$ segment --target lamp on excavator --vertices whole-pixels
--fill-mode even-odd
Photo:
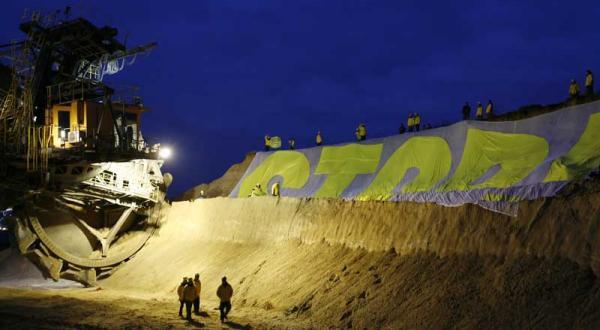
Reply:
[[[162,148],[160,148],[159,153],[159,157],[162,159],[168,159],[170,158],[172,154],[172,150],[170,148],[166,147]]]

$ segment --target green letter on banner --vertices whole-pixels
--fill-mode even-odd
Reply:
[[[460,191],[484,188],[505,188],[514,185],[531,173],[548,154],[549,148],[547,141],[537,136],[526,134],[518,134],[487,131],[476,129],[469,129],[467,135],[461,162],[452,177],[438,191]],[[500,165],[500,170],[483,182],[475,185],[471,184],[478,179],[495,165]]]
[[[554,160],[544,182],[561,181],[565,181],[580,178],[590,173],[591,171],[600,167],[600,112],[590,116],[587,126],[579,140],[568,153],[558,159]]]
[[[279,151],[274,153],[261,162],[252,173],[245,178],[240,187],[238,197],[245,197],[249,196],[254,186],[259,183],[266,192],[268,181],[278,175],[283,177],[282,188],[298,189],[303,187],[307,181],[310,175],[310,165],[308,160],[303,153],[295,151]]]
[[[409,139],[393,153],[379,172],[368,188],[356,198],[360,200],[389,200],[392,196],[392,192],[404,177],[407,171],[411,168],[417,168],[420,172],[413,180],[402,187],[401,192],[406,193],[429,191],[442,179],[447,175],[451,167],[451,152],[447,143],[443,138],[431,136],[429,137],[414,137]]]
[[[347,145],[332,147],[323,147],[319,163],[315,171],[317,175],[327,174],[327,178],[314,197],[339,197],[358,174],[367,174],[375,172],[379,162],[383,146],[383,144],[367,145],[369,144],[351,144]]]

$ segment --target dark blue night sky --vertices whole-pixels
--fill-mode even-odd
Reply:
[[[314,145],[314,133],[321,129],[326,143],[352,141],[357,123],[366,122],[370,138],[396,134],[400,122],[405,122],[407,112],[420,112],[424,123],[437,124],[459,120],[461,106],[467,100],[472,104],[494,99],[496,112],[505,112],[527,104],[556,102],[566,98],[570,78],[583,82],[586,68],[600,74],[600,3],[596,1],[349,1],[327,0],[305,1],[280,0],[150,1],[50,1],[10,1],[1,4],[0,43],[22,38],[17,26],[24,8],[59,9],[71,4],[75,16],[85,16],[98,25],[113,25],[119,29],[121,38],[128,34],[128,46],[155,41],[160,45],[148,57],[139,57],[134,66],[107,81],[120,85],[140,85],[144,102],[153,111],[146,115],[142,126],[147,139],[174,147],[175,157],[164,166],[175,178],[171,193],[175,195],[194,185],[217,178],[232,164],[241,160],[246,152],[262,148],[264,133],[296,138],[298,147]]]

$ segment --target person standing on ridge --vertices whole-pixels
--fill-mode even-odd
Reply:
[[[408,119],[407,122],[408,132],[412,132],[413,131],[414,123],[414,118],[412,113],[409,113]]]
[[[476,113],[476,119],[478,120],[482,120],[483,118],[483,107],[481,103],[482,102],[477,102]]]
[[[465,103],[462,108],[462,112],[463,120],[469,120],[470,118],[471,108],[468,102],[465,102]]]
[[[197,273],[194,278],[193,282],[195,290],[195,298],[193,303],[194,309],[194,314],[198,315],[199,314],[200,306],[201,283],[199,274]]]
[[[291,150],[295,150],[295,140],[296,139],[292,138],[288,140],[289,149]]]
[[[414,117],[414,126],[416,132],[417,130],[417,133],[420,129],[421,118],[419,113],[416,113]]]
[[[322,132],[318,131],[316,137],[316,144],[317,146],[321,146],[323,142],[322,135],[321,137],[321,133]]]
[[[265,196],[266,194],[262,189],[261,185],[262,184],[258,183],[253,188],[249,196],[247,197],[258,197]]]
[[[399,132],[399,134],[404,134],[406,131],[406,129],[404,125],[402,124],[404,123],[400,123]]]
[[[271,148],[271,137],[269,135],[265,135],[264,140],[264,149],[265,151],[269,151]]]
[[[180,317],[183,317],[182,312],[184,304],[184,296],[183,298],[184,289],[187,283],[187,277],[183,277],[183,279],[182,283],[178,286],[177,291],[180,303],[179,314]]]
[[[360,141],[360,136],[358,127],[357,129],[356,127],[355,131],[354,135],[355,134],[356,141]]]
[[[222,277],[222,283],[219,287],[217,291],[217,295],[220,300],[219,311],[220,309],[220,319],[223,323],[226,318],[227,320],[227,316],[231,309],[231,298],[233,294],[233,289],[227,281],[227,277]]]
[[[585,83],[586,92],[586,96],[590,97],[591,96],[594,94],[593,83],[593,75],[591,71],[591,70],[588,69],[586,72]]]
[[[279,182],[276,182],[272,185],[271,190],[271,195],[275,197],[280,197],[280,187]]]
[[[366,140],[367,132],[366,125],[362,123],[358,126],[358,136],[360,141],[362,141]]]
[[[580,93],[580,89],[578,84],[576,83],[575,79],[572,79],[569,88],[569,95],[570,99],[575,100],[576,100]]]
[[[186,311],[186,318],[189,322],[190,321],[192,320],[191,316],[192,306],[194,302],[195,298],[195,290],[192,278],[188,278],[186,285],[184,288],[183,293],[183,299],[185,303]]]
[[[487,105],[486,106],[486,111],[485,109],[486,114],[486,118],[489,120],[493,118],[493,102],[490,100],[489,100]]]

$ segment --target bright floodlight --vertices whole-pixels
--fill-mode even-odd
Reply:
[[[161,148],[159,151],[159,157],[163,159],[167,159],[171,157],[172,153],[171,149],[169,148]]]

